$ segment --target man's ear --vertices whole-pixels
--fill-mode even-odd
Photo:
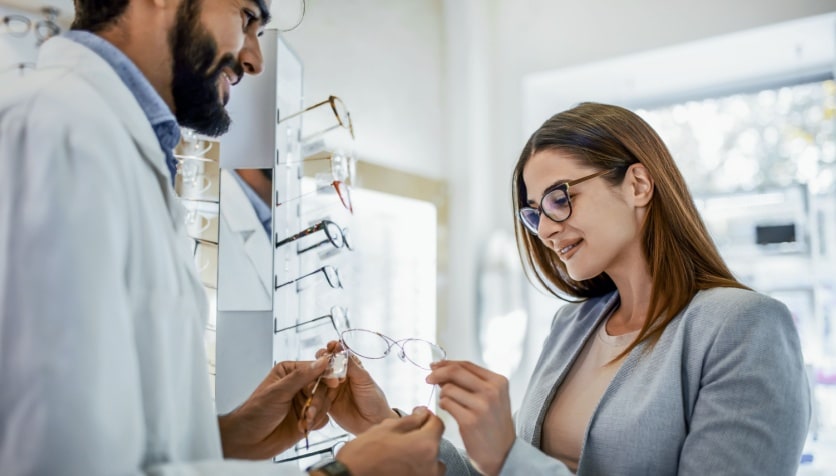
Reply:
[[[638,207],[646,207],[650,202],[654,193],[654,180],[645,166],[639,162],[631,165],[628,169],[625,179],[628,183],[630,187],[631,197],[634,205]]]

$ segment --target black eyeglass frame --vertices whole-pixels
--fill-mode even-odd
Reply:
[[[563,222],[567,220],[571,217],[573,211],[571,198],[569,194],[570,187],[601,176],[613,171],[615,169],[606,169],[574,180],[558,184],[546,192],[540,200],[537,208],[529,207],[521,207],[517,213],[518,218],[526,229],[528,231],[538,237],[539,217],[544,215],[551,220],[557,223]],[[544,200],[558,192],[562,193],[565,200],[568,205],[568,212],[564,218],[557,218],[551,215],[543,206]],[[536,214],[538,218],[536,226],[526,219],[526,213]]]
[[[324,231],[327,238],[304,248],[297,248],[297,254],[299,255],[322,246],[330,243],[336,249],[344,247],[350,250],[354,250],[348,237],[348,228],[342,228],[334,222],[329,220],[323,220],[291,236],[279,241],[277,232],[275,235],[275,249],[297,240],[308,236],[320,231]]]

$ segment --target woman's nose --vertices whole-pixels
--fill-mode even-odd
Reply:
[[[541,212],[537,230],[538,230],[538,235],[543,242],[547,245],[551,245],[550,238],[558,234],[563,230],[564,226],[563,222],[557,222],[547,217]]]

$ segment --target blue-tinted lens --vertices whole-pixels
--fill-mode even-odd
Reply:
[[[569,217],[571,211],[571,207],[568,195],[563,188],[559,188],[545,195],[541,203],[544,214],[553,220],[559,222],[565,220]]]
[[[528,207],[526,207],[519,210],[519,217],[524,226],[532,233],[536,235],[539,226],[540,214],[538,210]]]

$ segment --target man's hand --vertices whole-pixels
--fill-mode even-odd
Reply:
[[[273,367],[267,376],[244,403],[227,415],[218,416],[224,457],[244,459],[266,459],[280,453],[291,446],[304,436],[306,431],[320,428],[328,422],[328,401],[324,389],[319,389],[315,394],[311,405],[304,416],[299,414],[304,406],[314,382],[327,368],[329,358],[321,358],[316,361],[282,362]]]
[[[499,473],[512,446],[516,437],[511,409],[507,378],[467,361],[453,361],[445,360],[431,365],[433,372],[426,378],[427,383],[440,385],[439,407],[449,412],[457,422],[467,452],[477,470],[486,475],[494,475]]]
[[[335,379],[328,379],[324,380],[328,387],[328,399],[331,400],[329,414],[341,427],[353,434],[358,435],[364,432],[370,427],[388,418],[398,418],[397,414],[391,409],[383,392],[362,365],[356,356],[350,353],[347,372],[345,380],[340,382]],[[323,349],[316,353],[318,357],[326,354],[332,354],[343,350],[338,342],[332,341]]]
[[[389,419],[373,427],[355,439],[347,443],[338,453],[337,459],[347,467],[353,476],[375,476],[379,475],[422,476],[443,475],[445,470],[444,465],[438,459],[439,443],[445,427],[440,419],[424,407],[418,407],[409,415],[397,420]]]

